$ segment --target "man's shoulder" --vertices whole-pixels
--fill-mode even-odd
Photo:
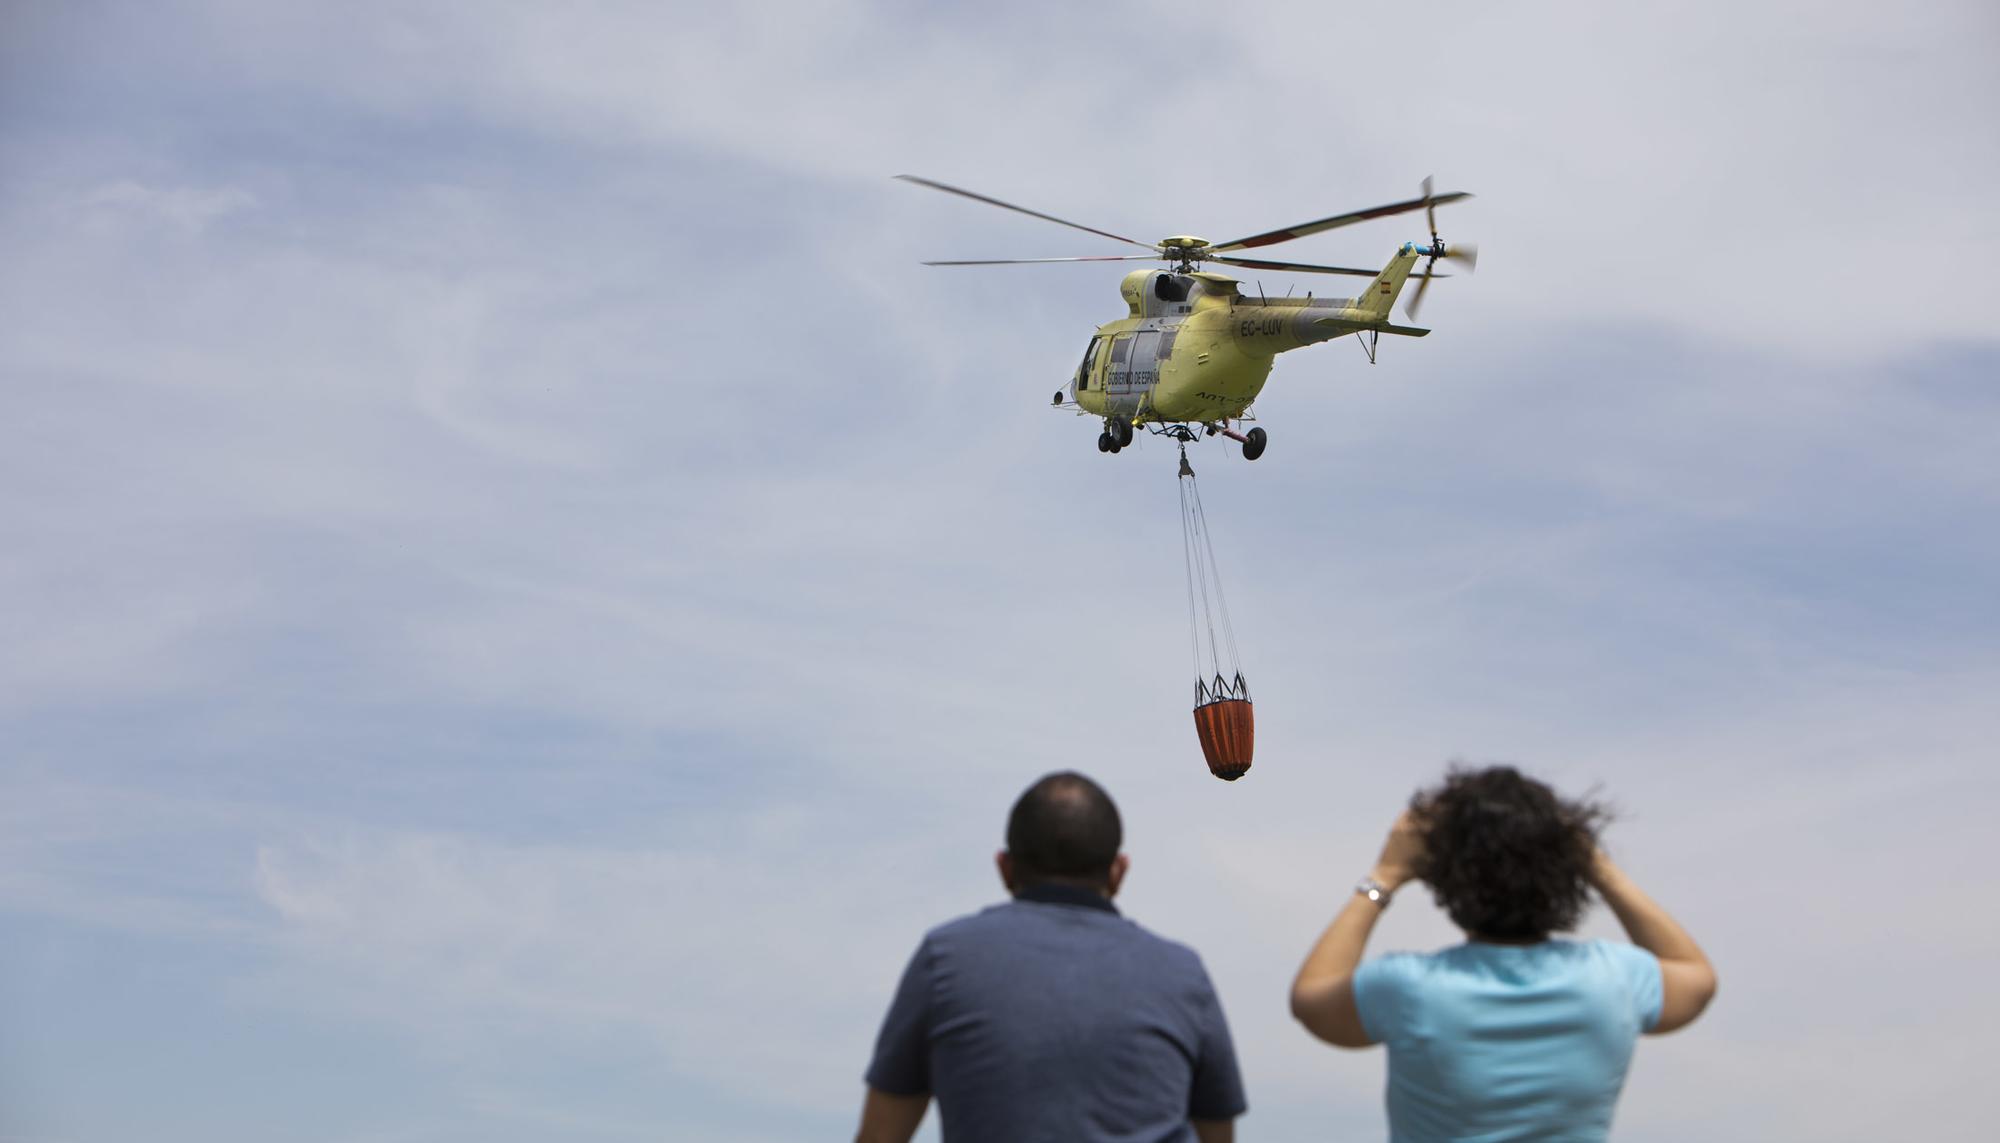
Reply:
[[[1153,932],[1133,922],[1130,927],[1134,935],[1135,942],[1142,943],[1162,960],[1196,972],[1203,972],[1201,957],[1196,950],[1189,945]]]
[[[1007,927],[1008,919],[1004,914],[1012,902],[1002,902],[987,906],[977,911],[952,918],[933,927],[926,932],[924,939],[926,945],[950,941],[968,936],[977,936],[995,929]]]
[[[924,945],[935,950],[976,942],[983,943],[1028,931],[1062,929],[1070,932],[1080,941],[1121,947],[1129,955],[1139,956],[1165,966],[1196,973],[1203,972],[1198,952],[1186,944],[1161,936],[1117,912],[1076,906],[1013,900],[994,904],[944,922],[925,933]]]

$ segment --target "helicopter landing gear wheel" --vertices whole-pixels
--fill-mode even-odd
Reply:
[[[1243,454],[1246,460],[1254,461],[1264,453],[1268,443],[1268,435],[1264,429],[1260,427],[1251,429],[1245,438],[1242,448]]]
[[[1131,445],[1134,438],[1134,428],[1130,420],[1121,416],[1114,416],[1106,419],[1106,432],[1115,446],[1120,448]]]
[[[1119,447],[1108,431],[1101,432],[1098,441],[1098,448],[1101,453],[1112,453],[1118,451]]]

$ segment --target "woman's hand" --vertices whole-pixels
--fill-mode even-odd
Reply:
[[[1422,832],[1412,813],[1406,809],[1398,817],[1392,827],[1371,876],[1386,889],[1393,890],[1416,878],[1424,856],[1424,841]]]
[[[1620,875],[1620,871],[1606,852],[1600,846],[1593,849],[1591,866],[1586,876],[1590,886],[1602,895],[1606,890],[1607,884]]]

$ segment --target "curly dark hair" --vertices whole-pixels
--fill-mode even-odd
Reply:
[[[1439,786],[1416,793],[1409,807],[1425,841],[1425,856],[1417,872],[1455,923],[1472,936],[1510,942],[1538,941],[1576,926],[1588,901],[1589,879],[1599,832],[1612,816],[1608,807],[1594,801],[1562,799],[1547,785],[1505,765],[1475,768],[1455,764]]]

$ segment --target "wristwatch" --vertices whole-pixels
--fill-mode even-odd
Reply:
[[[1363,896],[1384,910],[1390,905],[1392,891],[1371,877],[1364,877],[1357,884],[1355,888],[1356,893]]]

